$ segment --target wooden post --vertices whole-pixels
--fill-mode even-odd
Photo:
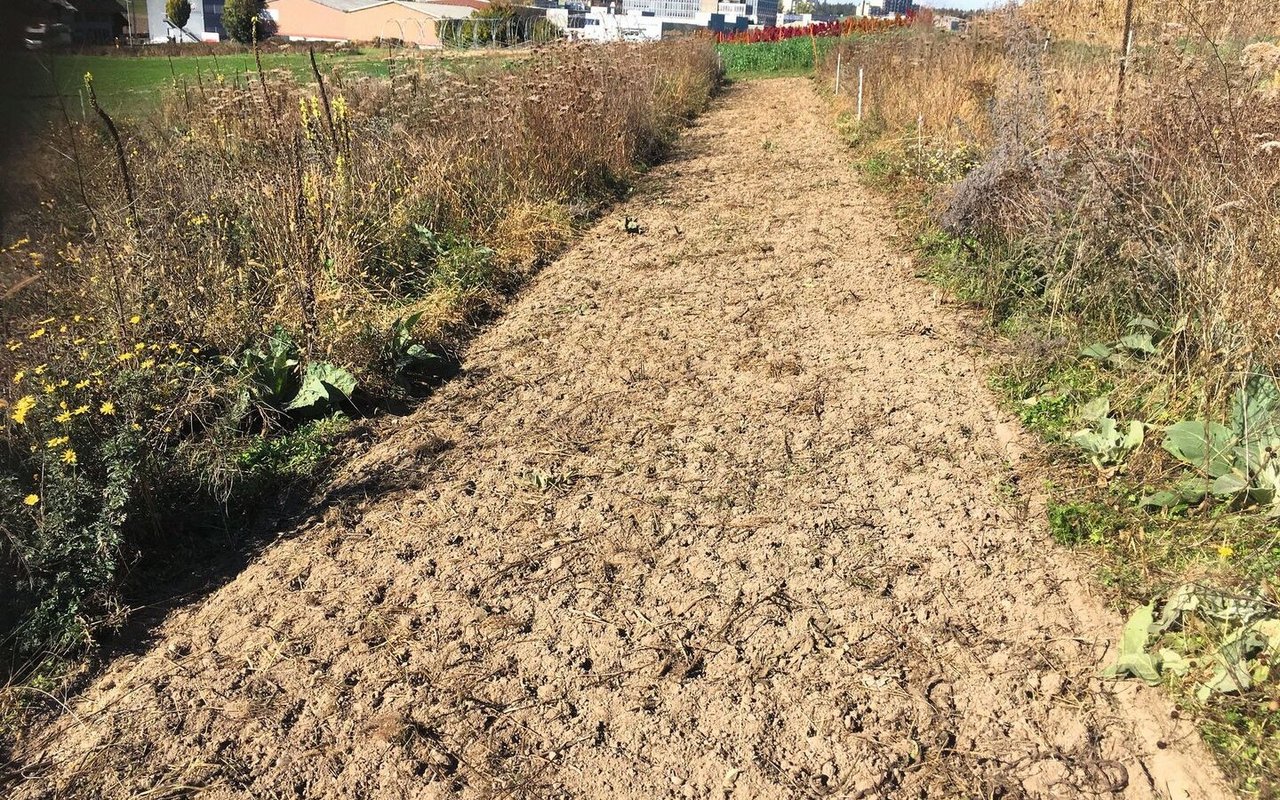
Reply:
[[[1135,0],[1126,0],[1124,16],[1123,36],[1121,44],[1122,51],[1118,69],[1118,82],[1115,109],[1116,122],[1118,127],[1122,127],[1122,116],[1127,74],[1127,68],[1133,44],[1133,20],[1135,4]]]

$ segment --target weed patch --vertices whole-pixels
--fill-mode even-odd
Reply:
[[[204,532],[237,528],[261,502],[317,476],[349,419],[410,398],[438,375],[469,332],[599,209],[616,198],[707,101],[717,81],[713,44],[693,40],[645,47],[555,47],[517,69],[448,73],[427,58],[382,64],[390,78],[326,70],[310,56],[303,72],[265,71],[266,54],[247,53],[255,69],[174,81],[160,109],[146,120],[117,115],[94,74],[83,74],[79,88],[95,112],[82,117],[66,95],[46,130],[9,167],[9,190],[32,210],[10,220],[0,259],[0,414],[0,531],[0,622],[11,658],[6,672],[17,680],[48,672],[48,659],[85,652],[99,632],[119,626],[128,605],[120,593],[128,575]]]
[[[1124,3],[1035,3],[977,19],[967,38],[914,29],[890,44],[872,39],[844,43],[818,64],[819,81],[833,86],[836,55],[866,72],[861,119],[845,92],[833,98],[841,129],[857,149],[866,181],[892,195],[919,248],[923,275],[986,310],[992,327],[1016,346],[991,383],[1024,425],[1046,437],[1058,467],[1048,523],[1055,541],[1089,552],[1116,606],[1154,613],[1149,638],[1140,618],[1128,634],[1128,661],[1112,673],[1166,684],[1203,722],[1204,734],[1245,790],[1260,792],[1280,782],[1273,704],[1279,682],[1270,667],[1280,642],[1280,603],[1274,592],[1277,423],[1277,298],[1272,279],[1280,242],[1262,221],[1275,216],[1276,193],[1255,182],[1280,147],[1268,144],[1280,118],[1274,81],[1276,20],[1272,6],[1244,4],[1210,23],[1200,8],[1144,9],[1135,20],[1133,51],[1125,58],[1101,42],[1119,42]],[[1248,598],[1249,614],[1208,613],[1223,598]],[[1200,600],[1195,610],[1177,611],[1187,586]],[[1181,614],[1156,631],[1161,614]]]

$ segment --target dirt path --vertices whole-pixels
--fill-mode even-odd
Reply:
[[[205,602],[170,619],[150,653],[118,662],[55,729],[23,749],[32,766],[20,796],[174,796],[203,787],[210,797],[298,798],[561,797],[603,798],[994,797],[1226,797],[1195,737],[1153,690],[1107,684],[1095,677],[1119,623],[1088,597],[1076,571],[1025,507],[1038,481],[1024,474],[1021,435],[983,388],[984,369],[965,316],[913,277],[908,259],[885,244],[889,213],[861,189],[809,83],[790,79],[736,87],[688,134],[675,159],[523,293],[503,319],[474,343],[461,376],[346,471],[322,512]],[[636,216],[647,231],[628,236],[621,221]]]

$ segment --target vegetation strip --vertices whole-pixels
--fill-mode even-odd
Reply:
[[[833,91],[836,59],[865,75],[860,99],[847,83],[834,101],[868,180],[892,193],[916,234],[925,274],[989,311],[991,323],[1020,353],[992,380],[1027,426],[1044,435],[1056,463],[1048,517],[1056,538],[1097,560],[1100,578],[1130,617],[1108,675],[1166,685],[1197,718],[1206,737],[1245,793],[1269,796],[1280,783],[1280,610],[1275,583],[1280,554],[1275,518],[1280,512],[1280,392],[1277,388],[1277,239],[1272,230],[1277,198],[1270,180],[1280,148],[1273,138],[1280,120],[1279,58],[1273,8],[1242,3],[1209,20],[1201,8],[1147,9],[1134,18],[1131,37],[1122,35],[1126,4],[1041,3],[975,19],[966,38],[917,29],[894,37],[841,42],[820,64],[821,84]],[[1114,44],[1131,41],[1121,80]]]
[[[316,473],[346,418],[404,405],[449,368],[450,354],[470,331],[602,206],[623,195],[636,174],[659,157],[685,121],[704,106],[717,81],[713,46],[704,40],[641,47],[555,47],[513,70],[482,74],[441,72],[431,60],[390,64],[391,80],[315,72],[312,81],[276,74],[185,84],[150,119],[122,120],[103,104],[98,118],[70,113],[66,97],[40,143],[8,165],[27,179],[18,187],[39,211],[19,219],[0,259],[7,338],[0,352],[2,432],[0,510],[5,591],[0,602],[9,677],[36,679],[61,655],[83,652],[98,632],[118,626],[124,616],[123,589],[232,535],[255,504]],[[84,90],[92,100],[95,76],[84,75]]]

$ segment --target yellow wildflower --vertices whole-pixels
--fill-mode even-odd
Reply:
[[[33,340],[40,338],[45,335],[46,331],[45,327],[41,327],[29,334],[28,338]]]
[[[72,414],[77,416],[85,414],[89,411],[89,405],[81,405],[71,412]]]
[[[109,401],[105,401],[101,405],[99,410],[102,415],[111,416],[117,412],[113,402]]]
[[[1234,554],[1234,549],[1228,545],[1220,545],[1217,549],[1219,557],[1223,559],[1230,559]]]
[[[85,388],[89,385],[89,381],[87,380],[82,380],[76,383],[74,387],[77,390],[81,390]]]
[[[64,411],[55,417],[55,421],[61,424],[66,424],[70,422],[72,416],[69,411]]]
[[[141,351],[145,349],[146,345],[140,342],[134,345],[135,351]]]
[[[52,450],[62,446],[69,442],[69,438],[65,436],[51,438],[47,442],[47,448]]]
[[[40,364],[33,370],[34,374],[38,375],[42,375],[45,371],[47,366],[46,364]]]
[[[34,506],[38,504],[40,500],[39,496],[35,494],[30,494],[24,498],[24,504],[28,506]]]
[[[56,388],[52,383],[46,382],[42,384],[43,391],[47,394],[53,394]]]
[[[129,318],[129,323],[134,325],[139,324],[141,320],[141,315],[134,315]]]
[[[15,373],[12,380],[14,384],[20,384],[24,378],[26,374],[24,370],[20,370]]]
[[[15,404],[11,415],[14,422],[20,425],[25,423],[26,416],[36,404],[36,398],[31,395],[26,395],[18,400]]]
[[[62,463],[69,465],[74,465],[78,463],[77,455],[74,450],[69,448],[64,450],[61,457]]]
[[[134,358],[134,353],[130,352],[123,352],[125,353],[120,353],[117,357],[118,360],[123,362],[130,360]]]
[[[147,358],[140,363],[140,367],[143,369],[150,369],[154,367],[156,362],[154,358]]]

